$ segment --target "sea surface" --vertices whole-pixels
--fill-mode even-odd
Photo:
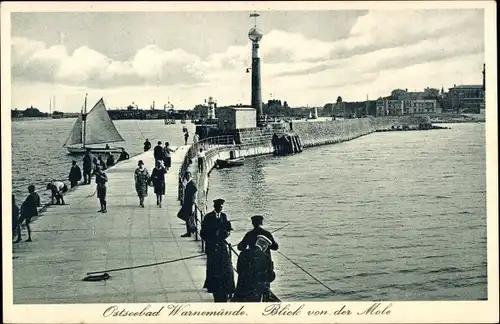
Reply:
[[[231,236],[232,245],[237,244],[247,230],[251,229],[250,216],[257,214],[265,216],[264,227],[271,231],[290,224],[274,234],[281,252],[334,291],[329,291],[275,251],[273,255],[277,277],[271,288],[282,300],[390,300],[396,301],[475,300],[487,299],[486,206],[485,171],[485,124],[448,124],[453,129],[422,132],[397,132],[375,133],[344,143],[307,149],[303,153],[286,157],[249,158],[243,167],[213,171],[210,176],[209,199],[224,198],[226,203],[224,208],[235,229]]]
[[[42,199],[42,203],[49,200],[49,192],[45,190],[47,183],[53,179],[68,181],[69,170],[73,159],[77,160],[78,164],[82,167],[82,156],[75,156],[69,155],[67,150],[63,146],[67,139],[76,118],[56,119],[14,121],[11,123],[12,133],[12,172],[13,192],[16,196],[16,201],[20,204],[26,197],[28,184],[34,184]],[[119,120],[113,122],[126,142],[110,143],[111,147],[125,147],[131,156],[143,152],[143,143],[147,137],[154,147],[158,141],[168,141],[174,147],[184,144],[181,122],[174,125],[165,125],[163,120]],[[189,129],[192,137],[195,126],[188,121],[186,125]],[[115,159],[120,155],[115,154]]]
[[[334,291],[327,290],[278,253],[272,252],[278,279],[272,284],[273,291],[283,300],[473,300],[487,299],[485,151],[484,124],[449,124],[452,129],[421,132],[396,132],[376,133],[340,144],[310,148],[295,156],[249,158],[243,167],[213,171],[210,176],[209,199],[222,198],[226,199],[225,209],[235,229],[229,239],[235,245],[251,227],[249,217],[257,213],[265,216],[265,227],[271,231],[290,224],[274,233],[281,252]],[[75,119],[12,122],[12,165],[13,191],[19,202],[26,197],[28,184],[35,184],[42,195],[42,200],[48,200],[45,184],[52,179],[67,180],[72,158],[63,146]],[[117,128],[127,142],[115,144],[125,147],[131,155],[141,153],[144,139],[148,137],[154,146],[158,140],[177,146],[183,143],[181,124],[164,125],[162,120],[146,121],[115,121]]]

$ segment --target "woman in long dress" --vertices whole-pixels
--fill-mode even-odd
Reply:
[[[167,171],[168,171],[171,166],[171,153],[175,152],[169,146],[169,142],[165,142],[165,144],[163,158],[164,165]]]
[[[139,160],[138,164],[138,168],[135,171],[134,175],[136,192],[137,192],[139,198],[140,206],[144,208],[144,201],[145,197],[147,197],[148,186],[149,174],[147,170],[144,166],[143,160]]]
[[[162,161],[158,160],[156,163],[156,167],[152,170],[151,178],[153,183],[154,189],[157,199],[157,206],[162,207],[162,196],[165,195],[166,185],[165,178],[166,170],[164,166]]]

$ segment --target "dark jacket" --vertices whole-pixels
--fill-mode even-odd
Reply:
[[[187,183],[185,188],[184,191],[184,196],[181,209],[180,210],[178,214],[179,218],[185,220],[183,221],[187,221],[192,212],[193,205],[195,201],[195,195],[197,191],[197,187],[192,180],[191,181]]]
[[[260,227],[258,227],[246,233],[244,237],[237,247],[239,251],[244,251],[247,247],[252,248],[254,247],[257,240],[257,236],[259,235],[263,235],[269,239],[272,243],[269,247],[266,252],[267,255],[271,256],[270,251],[271,250],[278,250],[278,245],[277,243],[270,232]]]
[[[76,182],[81,180],[82,176],[81,170],[78,165],[76,165],[71,167],[69,175],[69,181],[72,182]]]
[[[155,160],[163,160],[163,154],[164,154],[162,146],[158,145],[154,147],[154,156]]]
[[[130,157],[129,153],[125,151],[122,151],[120,154],[120,155],[117,161],[118,162],[126,160],[128,160]]]
[[[115,165],[115,160],[113,155],[109,155],[106,161],[106,163],[107,167],[111,167],[111,166]]]
[[[93,167],[93,162],[94,156],[92,154],[88,154],[86,153],[83,158],[83,169],[86,170],[91,170]]]
[[[206,278],[204,286],[211,293],[218,290],[222,290],[228,294],[232,294],[235,288],[234,275],[229,248],[225,241],[228,236],[231,229],[231,224],[227,219],[227,215],[221,212],[220,219],[217,219],[214,210],[204,217],[201,227],[200,236],[206,243],[207,265]]]
[[[29,194],[21,206],[21,216],[24,218],[30,218],[34,216],[38,216],[38,208],[41,204],[40,200],[40,196],[35,192]]]
[[[256,247],[252,247],[252,248],[242,251],[238,258],[237,265],[238,281],[235,293],[235,301],[244,302],[260,302],[264,297],[268,289],[268,283],[274,281],[275,275],[272,261],[266,253]]]
[[[148,151],[151,147],[151,143],[149,141],[145,141],[144,144],[144,151]]]

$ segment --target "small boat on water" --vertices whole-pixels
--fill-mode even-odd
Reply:
[[[229,168],[237,166],[241,166],[244,165],[244,158],[236,158],[234,159],[217,159],[215,164],[216,168],[220,169],[225,168]]]
[[[107,111],[102,97],[87,114],[87,97],[86,95],[84,108],[75,122],[68,138],[63,146],[68,150],[69,154],[84,154],[88,148],[93,153],[103,153],[107,152],[114,153],[120,153],[123,147],[110,147],[106,144],[106,147],[96,147],[95,145],[108,143],[121,142],[125,141],[116,128]]]

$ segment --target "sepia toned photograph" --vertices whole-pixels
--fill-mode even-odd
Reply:
[[[2,181],[3,202],[11,195],[12,205],[3,204],[3,249],[10,266],[3,268],[13,306],[102,305],[97,314],[101,319],[138,316],[137,320],[163,315],[202,315],[196,304],[212,303],[214,315],[245,315],[242,306],[262,306],[254,316],[301,315],[312,302],[335,302],[335,307],[314,310],[331,321],[341,321],[349,315],[391,316],[398,302],[491,302],[492,292],[498,302],[498,278],[491,277],[491,262],[499,262],[488,258],[489,229],[498,230],[498,223],[489,223],[488,214],[498,212],[498,202],[490,200],[490,179],[496,182],[498,165],[488,165],[487,127],[496,130],[496,65],[487,54],[486,9],[482,6],[435,8],[361,8],[280,8],[243,4],[236,10],[202,10],[187,2],[182,9],[154,10],[154,6],[119,11],[95,8],[10,11],[10,30],[2,34],[2,67],[10,68],[9,102],[2,101],[2,128],[8,127],[9,137],[2,136],[2,170],[8,164],[9,182]],[[366,302],[355,313],[346,302]]]

